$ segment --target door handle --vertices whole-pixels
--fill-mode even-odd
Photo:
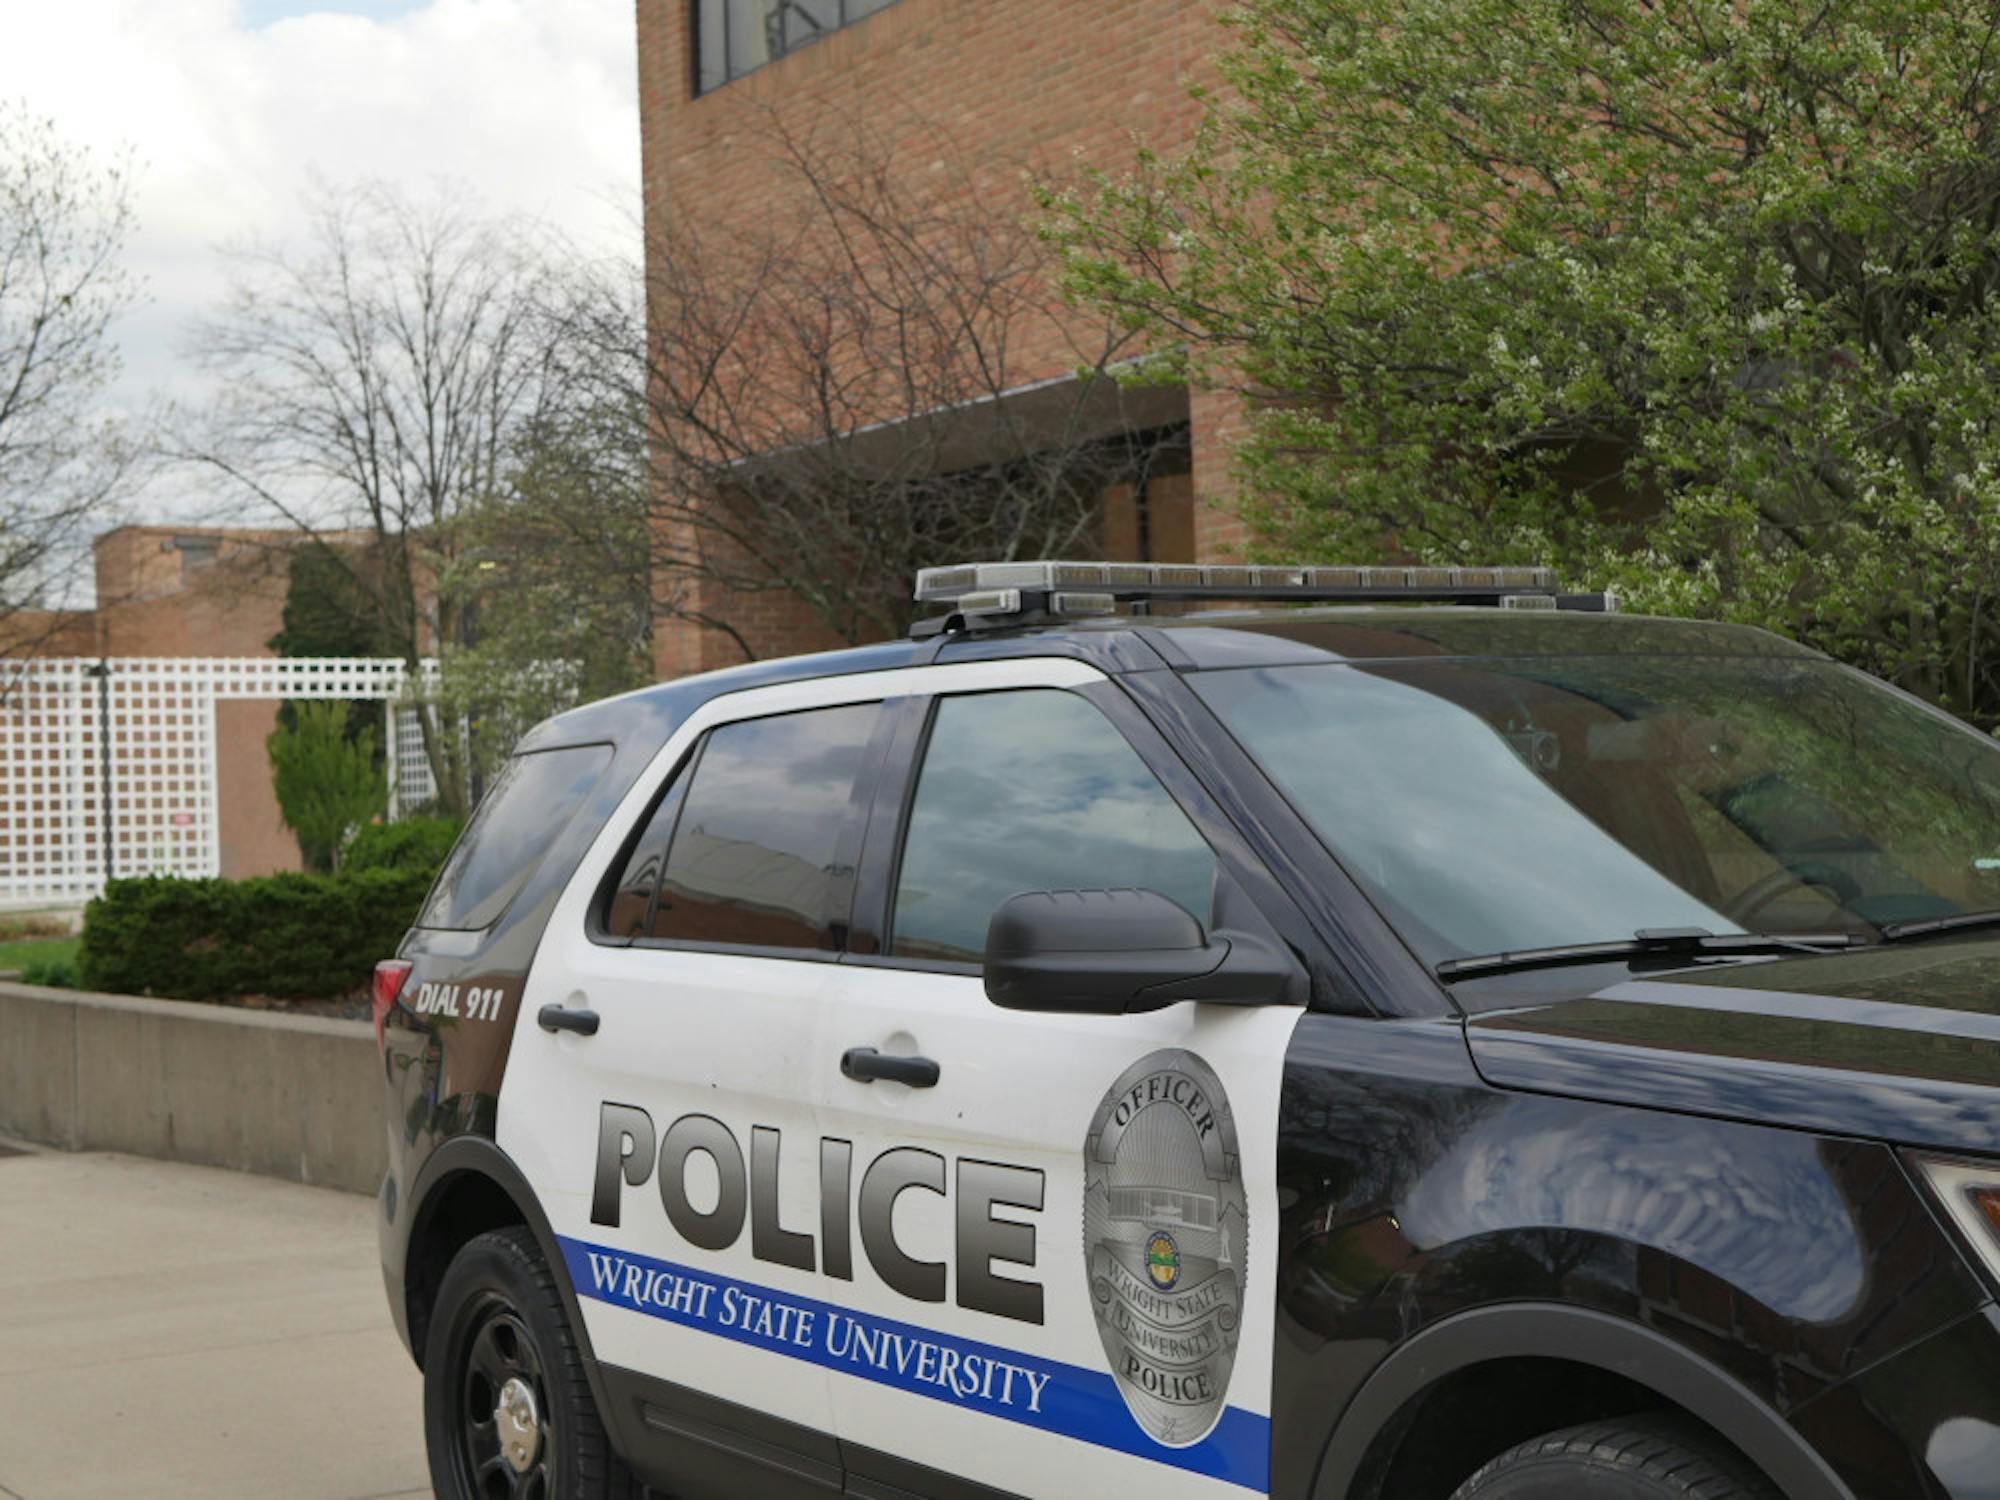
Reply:
[[[599,1029],[600,1017],[596,1011],[589,1009],[570,1009],[552,1003],[542,1006],[536,1017],[541,1028],[551,1033],[567,1031],[583,1036],[594,1036]]]
[[[841,1058],[841,1071],[845,1076],[858,1082],[869,1083],[879,1080],[899,1082],[913,1088],[927,1088],[935,1086],[939,1080],[940,1070],[938,1063],[926,1057],[886,1055],[871,1047],[849,1048]]]

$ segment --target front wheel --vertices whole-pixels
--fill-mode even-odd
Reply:
[[[426,1341],[424,1395],[426,1437],[433,1488],[439,1500],[633,1500],[639,1491],[609,1445],[552,1275],[528,1229],[516,1227],[478,1235],[459,1251],[443,1278]]]
[[[1451,1500],[1783,1500],[1778,1491],[1732,1449],[1693,1421],[1668,1415],[1644,1415],[1577,1426],[1527,1441],[1490,1460],[1456,1490]]]

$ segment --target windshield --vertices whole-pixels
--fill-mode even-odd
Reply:
[[[1316,664],[1193,673],[1196,690],[1426,961],[1629,938],[1642,929],[1700,927],[1714,933],[1873,933],[1883,924],[2000,907],[2000,744],[1865,677],[1819,659],[1627,656],[1371,664]]]

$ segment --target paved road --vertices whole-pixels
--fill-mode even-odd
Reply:
[[[222,1171],[113,1156],[36,1152],[0,1154],[0,1500],[417,1500],[429,1494],[422,1446],[420,1378],[389,1327],[377,1263],[371,1200]]]

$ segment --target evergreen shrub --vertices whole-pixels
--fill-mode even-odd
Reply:
[[[427,816],[376,824],[365,824],[356,830],[342,854],[341,869],[348,873],[366,869],[425,870],[434,876],[443,864],[464,825],[463,820],[448,816]]]
[[[331,875],[284,873],[238,881],[215,878],[152,877],[115,880],[86,909],[77,967],[85,988],[104,992],[209,1000],[252,994],[286,998],[331,998],[367,987],[377,960],[392,956],[428,892],[435,870],[424,868],[362,870]]]

